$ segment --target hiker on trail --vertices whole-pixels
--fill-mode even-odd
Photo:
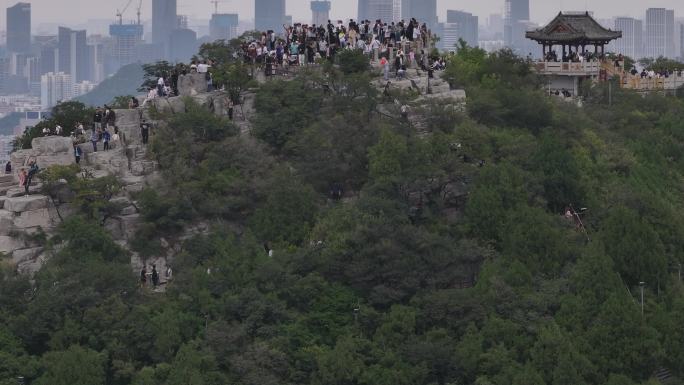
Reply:
[[[23,187],[24,189],[27,178],[27,173],[25,169],[21,169],[18,173],[19,185],[22,189]]]
[[[140,273],[140,282],[141,288],[144,287],[145,287],[147,280],[147,271],[145,266],[144,265]]]
[[[97,143],[99,140],[99,135],[98,131],[94,128],[91,131],[90,138],[91,144],[92,142],[94,152],[97,152]]]
[[[156,269],[156,265],[152,265],[152,283],[155,288],[159,285],[159,275]]]
[[[97,107],[93,117],[94,128],[96,129],[100,129],[101,128],[101,124],[103,117],[102,109],[99,107]]]
[[[110,149],[109,145],[110,139],[111,141],[111,136],[106,127],[103,132],[102,137],[104,145],[103,147],[104,151],[108,151]]]
[[[35,175],[39,172],[39,168],[35,160],[32,160],[29,164],[29,169],[26,180],[25,185],[25,196],[29,196],[29,188],[32,180]]]
[[[117,148],[119,144],[120,138],[118,126],[114,126],[114,133],[111,137],[111,145],[110,143],[111,148]]]
[[[82,150],[78,145],[74,143],[73,145],[74,149],[74,153],[75,159],[76,164],[80,164],[80,160],[82,155]]]
[[[230,120],[232,121],[233,119],[234,105],[233,101],[231,97],[227,97],[225,101],[226,113]]]
[[[114,126],[116,122],[116,116],[115,112],[111,107],[107,107],[106,114],[105,124],[105,128],[110,126]]]
[[[160,97],[166,96],[164,92],[165,84],[164,78],[160,75],[157,81],[157,95]]]
[[[6,163],[5,170],[5,174],[11,174],[12,170],[11,160]]]
[[[390,70],[389,61],[384,57],[382,57],[380,61],[380,65],[383,70],[383,77],[385,81],[389,81],[389,76]]]
[[[142,142],[145,146],[148,142],[150,125],[145,121],[147,120],[143,119],[141,124],[140,125],[142,140]]]
[[[167,282],[171,280],[173,275],[172,269],[170,265],[167,265],[166,274],[166,280]]]

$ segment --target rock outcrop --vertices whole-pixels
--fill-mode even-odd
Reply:
[[[192,74],[180,75],[178,79],[178,88],[180,96],[193,96],[207,92],[208,86],[205,74],[195,73],[190,73]]]

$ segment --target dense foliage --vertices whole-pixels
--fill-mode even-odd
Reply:
[[[84,205],[83,214],[65,222],[48,245],[56,254],[31,282],[5,269],[0,278],[0,384],[11,384],[18,375],[35,384],[241,384],[376,385],[380,384],[625,385],[649,383],[658,368],[684,377],[684,288],[677,273],[683,259],[684,100],[656,94],[642,96],[616,90],[610,106],[601,83],[589,90],[583,107],[545,98],[524,62],[506,51],[491,55],[467,48],[454,57],[446,74],[452,84],[465,87],[469,96],[465,114],[438,106],[416,111],[427,124],[419,134],[396,112],[395,97],[412,101],[411,95],[382,96],[353,57],[344,59],[350,67],[325,67],[325,74],[303,72],[293,80],[271,80],[258,88],[253,135],[241,135],[231,123],[191,104],[186,114],[170,115],[154,136],[152,151],[162,170],[161,186],[138,196],[144,223],[133,246],[141,256],[158,257],[164,238],[186,238],[174,264],[174,279],[164,295],[136,289],[128,258],[99,225],[100,206]],[[562,214],[570,206],[582,211],[583,228]],[[185,232],[198,222],[209,224],[208,232]],[[85,189],[100,191],[87,180],[70,180]],[[640,305],[640,281],[644,290],[644,313]],[[342,200],[330,198],[341,189]]]

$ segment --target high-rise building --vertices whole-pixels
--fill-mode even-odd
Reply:
[[[286,0],[255,0],[255,30],[264,32],[270,30],[278,32],[282,31],[282,27],[285,22],[286,17]]]
[[[429,29],[432,28],[436,28],[437,22],[437,0],[401,0],[401,19],[408,20],[414,18],[421,23],[426,23]]]
[[[684,61],[684,24],[680,25],[680,60],[683,61]]]
[[[522,24],[526,24],[530,17],[530,13],[529,0],[505,0],[505,7],[504,32],[504,40],[506,45],[513,48],[520,48],[525,45],[525,33],[524,28],[521,28]]]
[[[330,15],[329,17],[331,6],[330,1],[311,1],[310,5],[312,13],[312,24],[317,25],[327,25]]]
[[[447,24],[457,24],[458,34],[458,39],[462,39],[471,47],[478,47],[479,36],[478,33],[478,16],[466,12],[454,10],[447,10]]]
[[[74,87],[72,76],[63,72],[54,73],[50,72],[41,76],[41,108],[46,110],[55,106],[60,102],[69,100],[73,97]]]
[[[114,61],[115,68],[120,68],[120,67],[137,61],[136,52],[136,47],[142,43],[143,29],[143,25],[139,24],[114,24],[110,26],[109,34],[114,40],[111,53]]]
[[[637,19],[626,17],[619,17],[615,19],[614,26],[616,31],[622,31],[622,38],[615,40],[612,44],[611,49],[617,53],[622,54],[631,58],[637,60],[643,57],[643,22]]]
[[[645,57],[657,58],[661,56],[669,58],[674,58],[674,10],[669,10],[662,8],[649,8],[646,12],[646,30]]]
[[[162,46],[166,57],[168,56],[170,49],[169,42],[173,30],[178,29],[177,0],[152,0],[152,43]]]
[[[193,55],[197,53],[197,33],[190,29],[177,29],[172,32],[170,40],[170,47],[169,58],[173,61],[188,62]]]
[[[395,10],[396,4],[394,0],[358,0],[358,20],[369,20],[374,21],[378,19],[389,23],[396,20],[396,17],[402,10]]]
[[[7,50],[10,52],[15,52],[26,53],[31,51],[31,5],[28,3],[18,3],[15,5],[8,8],[6,13],[7,19]]]
[[[71,75],[72,79],[77,82],[89,79],[89,71],[86,38],[86,30],[77,31],[64,27],[59,27],[58,32],[58,51],[59,49],[58,71]]]
[[[239,19],[238,14],[213,14],[210,23],[210,36],[213,41],[218,40],[230,40],[238,37],[238,33]]]
[[[491,14],[488,19],[488,31],[492,38],[496,40],[503,40],[504,28],[504,18],[502,14],[495,13],[497,14]]]

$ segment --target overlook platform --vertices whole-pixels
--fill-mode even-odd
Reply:
[[[581,76],[590,77],[594,76],[598,77],[601,73],[602,65],[600,62],[564,62],[542,61],[533,63],[533,70],[541,75],[572,76]]]

